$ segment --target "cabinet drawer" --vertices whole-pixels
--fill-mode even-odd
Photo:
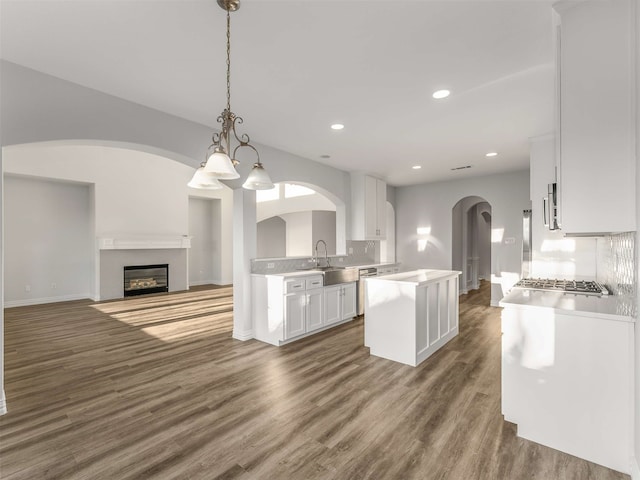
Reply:
[[[305,280],[306,289],[310,289],[323,287],[323,277],[319,275],[320,276],[315,276],[307,278]]]
[[[298,278],[296,279],[290,279],[285,282],[285,293],[291,293],[305,290],[305,278]]]

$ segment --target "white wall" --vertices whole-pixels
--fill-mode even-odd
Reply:
[[[221,229],[217,241],[218,249],[212,253],[221,265],[214,271],[212,280],[216,283],[229,284],[232,277],[232,230],[231,226],[232,204],[232,193],[228,188],[214,191],[192,190],[185,185],[193,174],[193,169],[179,162],[150,153],[111,146],[89,145],[72,145],[42,143],[8,147],[4,148],[4,168],[6,174],[26,175],[36,178],[88,183],[93,185],[93,237],[149,237],[180,236],[189,234],[188,217],[189,195],[218,199],[220,212],[215,212],[213,223]],[[95,254],[95,291],[91,292],[93,298],[118,298],[122,296],[120,279],[111,279],[104,285],[106,278],[100,271],[104,266],[100,261],[106,257]],[[187,265],[177,265],[171,274],[170,290],[184,290],[188,288]],[[29,209],[19,209],[22,215],[29,213]],[[185,254],[172,260],[177,263],[177,258],[187,258]],[[120,292],[114,297],[117,284]],[[141,260],[144,253],[139,250],[138,254]],[[170,263],[162,261],[153,263]]]
[[[473,195],[481,197],[492,206],[492,229],[503,230],[502,241],[493,243],[491,248],[492,266],[492,304],[496,304],[502,298],[503,294],[518,278],[521,270],[522,224],[522,210],[530,208],[529,195],[529,175],[527,171],[445,182],[396,188],[397,260],[403,263],[403,268],[430,268],[451,269],[452,235],[452,208],[462,198]],[[430,228],[430,235],[420,235],[416,232],[418,228]],[[420,250],[419,243],[426,239],[426,248]],[[509,244],[504,240],[514,238],[514,243]]]
[[[6,397],[4,389],[4,208],[0,208],[0,415],[4,415],[7,411],[6,402]],[[4,176],[0,174],[0,201],[4,207]],[[1,147],[0,150],[0,173],[3,169],[3,155]]]
[[[286,223],[286,257],[305,256],[310,256],[312,249],[312,211],[298,212],[281,215],[281,217]]]
[[[10,281],[5,284],[5,306],[33,304],[84,298],[89,298],[93,291],[93,257],[94,239],[92,227],[92,192],[89,185],[63,182],[46,181],[25,177],[6,176],[4,184],[5,236],[5,275]]]
[[[632,480],[640,480],[640,326],[636,320],[635,329],[635,423],[635,446],[634,450],[635,456],[635,475]],[[640,165],[640,3],[636,0],[634,6],[636,15],[635,19],[636,33],[636,112],[636,165]],[[636,210],[637,220],[636,225],[640,226],[640,168],[636,168]],[[640,279],[640,249],[636,248],[637,255],[636,260],[637,270],[636,280]],[[640,241],[640,227],[636,234],[636,242]],[[640,289],[637,288],[638,298],[638,304],[640,304]]]
[[[219,200],[189,197],[189,207],[188,211],[189,223],[189,234],[191,237],[191,247],[188,252],[189,280],[189,286],[194,285],[200,285],[214,283],[214,254],[215,244],[214,237],[219,235],[219,225],[214,226],[214,202],[219,204]],[[218,261],[221,261],[218,255]]]
[[[280,216],[276,216],[257,222],[257,258],[281,258],[286,257],[286,223]]]

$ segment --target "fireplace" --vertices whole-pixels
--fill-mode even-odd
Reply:
[[[156,293],[168,292],[168,264],[159,264],[155,265],[129,266],[124,266],[124,297]]]

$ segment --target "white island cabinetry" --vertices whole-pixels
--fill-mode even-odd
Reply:
[[[368,277],[365,281],[365,346],[370,347],[370,354],[416,367],[458,334],[458,277],[461,272],[437,270],[417,270],[378,277]]]
[[[252,313],[254,324],[254,338],[278,346],[352,319],[355,315],[355,282],[325,287],[323,283],[323,277],[315,272],[308,274],[252,275],[252,286],[253,290]]]

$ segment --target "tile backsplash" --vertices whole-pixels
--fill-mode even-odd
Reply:
[[[331,265],[340,266],[346,266],[359,265],[379,262],[379,242],[375,241],[347,241],[347,249],[348,255],[329,255]],[[313,266],[313,262],[312,257],[296,257],[294,258],[283,258],[277,259],[273,258],[257,259],[251,260],[251,272],[261,274],[273,274],[289,272]],[[324,260],[321,254],[321,262]]]
[[[631,232],[610,234],[598,239],[597,250],[597,280],[607,286],[611,294],[618,296],[620,300],[620,314],[636,317],[637,313],[637,305],[636,250],[636,232]]]

